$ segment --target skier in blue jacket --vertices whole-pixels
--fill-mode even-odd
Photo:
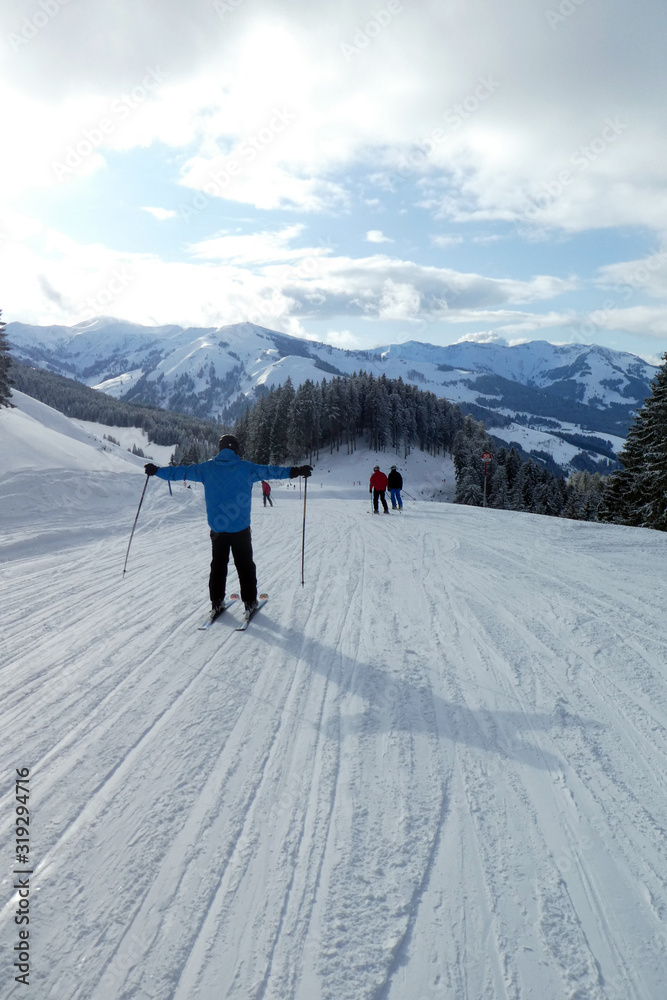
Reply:
[[[311,475],[312,466],[288,467],[260,465],[242,460],[238,440],[232,435],[224,435],[219,442],[220,451],[214,459],[201,463],[190,465],[159,467],[151,463],[145,465],[145,474],[165,480],[187,480],[204,483],[207,516],[212,544],[212,558],[209,581],[212,617],[216,617],[224,607],[228,560],[231,551],[238,574],[242,601],[248,614],[257,608],[257,588],[256,569],[253,557],[250,524],[252,485],[264,479],[284,479]]]

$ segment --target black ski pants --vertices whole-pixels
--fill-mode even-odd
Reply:
[[[251,529],[249,527],[238,532],[210,532],[212,544],[212,557],[209,581],[209,590],[211,602],[214,607],[225,599],[227,572],[230,550],[233,557],[239,579],[241,599],[244,603],[253,603],[257,598],[257,586],[256,569],[253,557],[251,534]]]
[[[383,507],[384,511],[388,513],[388,509],[387,502],[385,496],[385,490],[377,490],[373,489],[373,505],[375,512],[378,512],[379,500],[381,500]]]

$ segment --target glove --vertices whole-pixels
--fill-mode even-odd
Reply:
[[[145,474],[148,476],[154,476],[158,470],[159,467],[152,463],[148,463],[144,465]]]
[[[305,478],[310,477],[312,472],[312,466],[308,465],[304,465],[299,467],[291,467],[290,472],[290,478],[294,478],[299,476],[303,476]]]

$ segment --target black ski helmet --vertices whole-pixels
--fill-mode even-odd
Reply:
[[[240,456],[240,447],[237,438],[232,435],[228,434],[221,437],[219,443],[219,450],[230,449]]]

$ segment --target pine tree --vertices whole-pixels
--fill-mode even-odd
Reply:
[[[534,492],[537,480],[535,466],[529,459],[520,465],[510,492],[510,509],[517,511],[533,512],[534,504]]]
[[[453,447],[453,457],[456,473],[456,485],[455,503],[483,505],[484,499],[483,487],[484,481],[484,467],[480,456],[487,451],[493,453],[494,444],[486,432],[483,423],[476,421],[470,414],[464,418],[462,429],[457,433]],[[491,502],[492,488],[487,495],[487,503]],[[494,475],[494,467],[492,463],[490,475]]]
[[[581,519],[581,503],[582,495],[572,484],[566,484],[566,493],[561,512],[562,517],[575,520]]]
[[[276,390],[276,400],[270,435],[271,459],[275,465],[284,465],[288,454],[288,434],[290,414],[294,402],[295,392],[289,375],[284,384]]]
[[[545,513],[550,516],[559,516],[562,510],[563,504],[562,495],[559,486],[559,481],[554,477],[550,477],[547,488],[545,501],[546,507]]]
[[[491,498],[490,505],[495,508],[500,509],[507,509],[509,505],[509,489],[505,464],[498,464],[493,475],[491,482]]]
[[[269,464],[271,455],[271,439],[273,416],[275,409],[275,397],[270,392],[269,395],[260,398],[253,406],[249,416],[247,446],[249,459],[260,464]]]
[[[12,382],[9,372],[11,365],[11,358],[9,352],[10,348],[6,337],[5,324],[0,318],[0,406],[8,407],[12,405],[10,399]]]
[[[465,469],[461,479],[457,483],[455,498],[456,503],[478,506],[483,506],[483,488],[479,482],[479,476],[475,470],[470,465]]]
[[[345,388],[345,425],[348,447],[351,453],[356,450],[357,438],[359,434],[359,430],[361,415],[361,406],[359,389],[356,378],[351,379],[346,381]]]
[[[311,380],[307,380],[296,390],[288,430],[287,442],[288,452],[294,461],[305,455],[311,463],[318,453],[322,404],[320,387],[315,385]]]
[[[335,379],[328,383],[324,379],[322,384],[323,406],[323,429],[324,437],[329,437],[330,452],[338,451],[341,443],[342,417],[342,411],[339,381]]]
[[[403,402],[398,391],[394,390],[389,397],[390,412],[389,421],[392,448],[398,453],[402,441],[404,436],[404,427]]]
[[[390,438],[391,411],[386,379],[383,375],[380,379],[374,379],[368,392],[368,410],[370,418],[370,445],[372,450],[384,450]]]
[[[512,446],[506,456],[506,463],[507,480],[509,491],[513,488],[516,476],[521,466],[521,460]]]
[[[646,399],[644,405],[638,412],[628,434],[624,449],[618,456],[624,468],[613,473],[608,479],[598,514],[599,519],[623,524],[667,530],[667,351],[663,356],[663,363],[651,383],[651,396]]]

